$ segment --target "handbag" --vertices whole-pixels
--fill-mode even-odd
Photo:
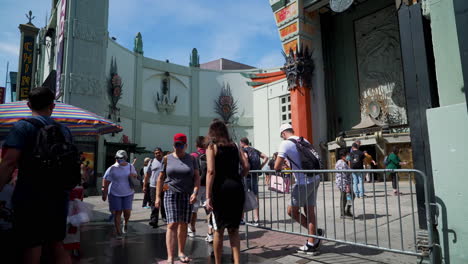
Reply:
[[[281,193],[290,193],[290,178],[287,176],[284,177],[280,176],[272,175],[270,179],[270,190]]]
[[[244,208],[244,212],[248,212],[258,208],[258,202],[256,197],[254,193],[248,190],[245,190],[245,195]]]
[[[129,164],[130,165],[129,168],[130,172],[129,175],[128,179],[129,177],[129,185],[131,189],[135,189],[136,186],[139,186],[140,183],[138,179],[135,177],[130,176],[131,174],[131,169],[133,165]]]

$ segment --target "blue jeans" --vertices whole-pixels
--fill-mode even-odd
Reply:
[[[353,191],[357,198],[358,197],[363,197],[364,193],[363,177],[363,173],[352,173],[353,183]]]

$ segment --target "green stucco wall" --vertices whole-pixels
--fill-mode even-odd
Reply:
[[[465,96],[462,91],[463,83],[463,79],[462,70],[455,19],[453,0],[427,0],[425,5],[426,11],[430,15],[434,55],[436,63],[436,74],[439,93],[440,105],[443,106],[465,102]]]
[[[468,174],[468,164],[466,160],[468,153],[467,149],[468,145],[468,138],[466,137],[468,130],[468,120],[467,105],[465,103],[448,106],[428,110],[427,114],[432,163],[436,201],[440,208],[440,212],[438,229],[440,237],[440,242],[443,248],[444,263],[468,263],[468,206],[466,205],[468,201],[468,192],[466,186]]]
[[[424,7],[425,13],[430,19],[438,90],[441,107],[428,110],[427,114],[431,155],[436,201],[440,209],[439,222],[438,228],[443,256],[443,263],[468,263],[468,208],[466,204],[468,196],[465,185],[468,174],[468,164],[466,160],[468,153],[468,140],[466,136],[468,132],[468,116],[465,96],[462,91],[463,83],[462,69],[454,11],[453,0],[427,0]]]

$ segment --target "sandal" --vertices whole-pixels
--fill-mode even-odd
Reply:
[[[192,260],[190,258],[184,255],[179,255],[178,257],[180,262],[183,263],[188,263]]]

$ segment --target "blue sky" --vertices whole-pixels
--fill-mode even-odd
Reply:
[[[201,63],[221,58],[225,58],[258,67],[265,68],[281,66],[283,62],[280,40],[268,0],[130,0],[109,0],[110,4],[109,17],[109,35],[117,38],[118,43],[133,50],[133,40],[137,32],[142,32],[145,56],[161,60],[169,59],[173,63],[188,65],[190,53],[193,47],[198,49]],[[45,23],[46,12],[50,14],[51,0],[1,0],[0,19],[0,87],[5,85],[6,62],[10,61],[10,70],[17,71],[20,34],[18,28],[18,24],[27,22],[25,15],[30,9],[37,18],[32,22],[38,27],[43,27]]]

